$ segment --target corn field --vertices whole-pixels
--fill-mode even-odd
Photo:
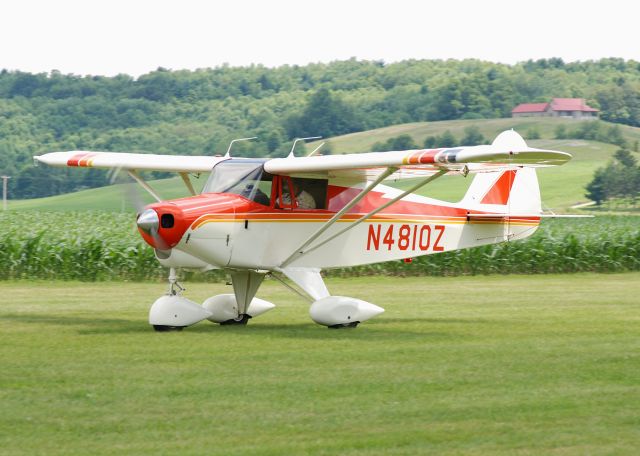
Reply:
[[[92,281],[113,280],[165,280],[167,273],[155,259],[152,249],[145,244],[137,233],[133,215],[107,212],[7,212],[0,214],[0,279],[54,279]],[[384,275],[413,276],[429,275],[438,276],[486,274],[557,273],[586,271],[609,272],[640,270],[640,217],[601,216],[593,219],[545,219],[536,234],[526,240],[420,257],[409,264],[399,261],[326,271],[327,276]],[[224,274],[217,271],[205,273],[186,273],[186,280],[223,280]]]

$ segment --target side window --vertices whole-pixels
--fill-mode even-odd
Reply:
[[[274,181],[271,206],[278,209],[294,209],[305,210],[326,209],[328,181],[324,179],[296,178],[292,178],[288,176],[274,176]]]
[[[326,209],[328,182],[326,179],[297,178],[293,178],[293,185],[295,189],[295,194],[297,198],[297,208],[310,210],[317,209]]]
[[[268,206],[270,205],[272,190],[272,176],[264,173],[261,179],[258,184],[257,188],[256,193],[253,199],[257,203]]]

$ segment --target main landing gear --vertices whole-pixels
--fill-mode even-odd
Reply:
[[[169,275],[169,292],[156,300],[149,311],[149,322],[157,332],[179,331],[186,327],[207,319],[212,322],[224,325],[246,325],[250,319],[268,311],[276,306],[273,304],[255,297],[256,292],[264,278],[264,273],[253,271],[239,271],[231,273],[234,293],[213,296],[209,298],[201,305],[181,296],[185,289],[178,283],[175,269],[171,267]]]
[[[264,278],[267,271],[245,270],[234,270],[230,272],[234,293],[215,295],[205,300],[201,305],[182,296],[184,289],[178,282],[175,269],[171,268],[169,276],[169,289],[167,294],[157,299],[152,306],[149,313],[149,322],[157,332],[178,331],[206,319],[214,323],[226,326],[238,325],[243,326],[250,320],[274,308],[273,303],[254,297]],[[354,298],[341,296],[331,296],[323,282],[319,270],[299,268],[281,271],[304,290],[312,302],[309,311],[312,321],[332,329],[351,328],[382,313],[385,310],[371,303]]]

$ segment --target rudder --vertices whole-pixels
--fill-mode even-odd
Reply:
[[[534,168],[518,168],[518,169],[481,173],[477,173],[464,197],[459,204],[464,207],[470,209],[494,212],[522,214],[541,214],[541,200],[539,186],[536,172]]]

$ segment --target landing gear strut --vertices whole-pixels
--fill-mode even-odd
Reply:
[[[169,284],[169,289],[168,294],[173,296],[177,295],[181,295],[187,289],[180,285],[177,279],[177,274],[175,268],[170,268],[169,276],[168,280]]]
[[[185,290],[178,282],[175,268],[170,268],[168,293],[156,300],[149,311],[149,323],[153,326],[154,330],[159,332],[178,331],[182,330],[184,327],[192,325],[211,316],[211,313],[198,304],[182,296],[182,292]]]
[[[170,268],[169,276],[168,280],[169,284],[168,296],[178,296],[182,294],[182,292],[186,290],[183,286],[180,285],[177,279],[177,274],[175,268]],[[182,331],[184,327],[182,326],[153,325],[154,330],[157,332]]]

